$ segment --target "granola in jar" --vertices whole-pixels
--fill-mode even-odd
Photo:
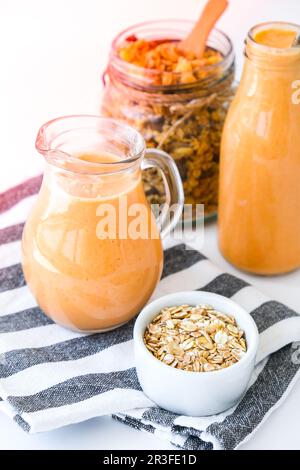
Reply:
[[[183,38],[192,27],[192,22],[171,20],[146,23],[132,27],[119,35],[113,42],[109,62],[105,76],[105,86],[101,109],[102,114],[126,121],[142,133],[148,147],[160,148],[168,153],[174,158],[182,178],[185,195],[185,202],[189,204],[204,204],[205,216],[211,216],[217,212],[220,138],[227,110],[234,93],[234,55],[231,42],[225,34],[215,28],[211,33],[203,58],[199,59],[192,54],[181,51],[177,42]],[[164,185],[158,170],[146,169],[143,175],[144,186],[149,203],[161,204],[165,201]]]

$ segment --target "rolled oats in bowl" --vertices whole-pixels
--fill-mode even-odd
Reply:
[[[236,363],[243,357],[247,350],[247,346],[244,331],[238,326],[234,317],[216,310],[211,305],[201,305],[193,306],[186,304],[180,306],[164,307],[147,327],[144,336],[144,342],[147,348],[157,359],[174,368],[195,372],[208,372],[226,368]]]

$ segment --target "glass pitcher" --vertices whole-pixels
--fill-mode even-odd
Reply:
[[[166,153],[155,150],[146,150],[143,138],[136,130],[117,121],[94,116],[70,116],[56,119],[43,125],[39,131],[36,142],[36,149],[45,157],[46,167],[39,195],[25,226],[22,241],[23,269],[26,280],[41,309],[57,323],[72,329],[87,332],[98,332],[115,328],[134,317],[151,296],[160,278],[163,264],[163,254],[161,240],[176,224],[180,217],[183,205],[183,188],[176,165]],[[141,180],[141,170],[151,165],[163,171],[169,205],[162,211],[157,223],[146,200]]]
[[[268,275],[284,273],[300,267],[300,92],[300,46],[292,46],[294,37],[300,29],[300,25],[278,22],[256,25],[250,31],[246,40],[244,68],[239,88],[229,110],[224,127],[221,146],[220,188],[219,199],[219,242],[222,253],[230,262],[239,268],[257,274]]]

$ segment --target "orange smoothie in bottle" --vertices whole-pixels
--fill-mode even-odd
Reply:
[[[239,268],[253,273],[269,275],[287,272],[300,267],[300,105],[296,98],[296,86],[300,76],[300,47],[292,45],[300,26],[284,23],[271,23],[256,26],[249,32],[245,49],[245,63],[241,81],[236,96],[231,105],[224,127],[221,148],[221,155],[219,209],[219,242],[222,253],[230,262]]]

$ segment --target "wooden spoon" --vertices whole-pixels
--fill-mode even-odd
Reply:
[[[210,32],[219,18],[228,6],[228,0],[208,0],[206,5],[197,22],[187,37],[179,43],[179,48],[187,52],[193,52],[197,57],[201,58],[203,55],[205,50],[206,42]]]

